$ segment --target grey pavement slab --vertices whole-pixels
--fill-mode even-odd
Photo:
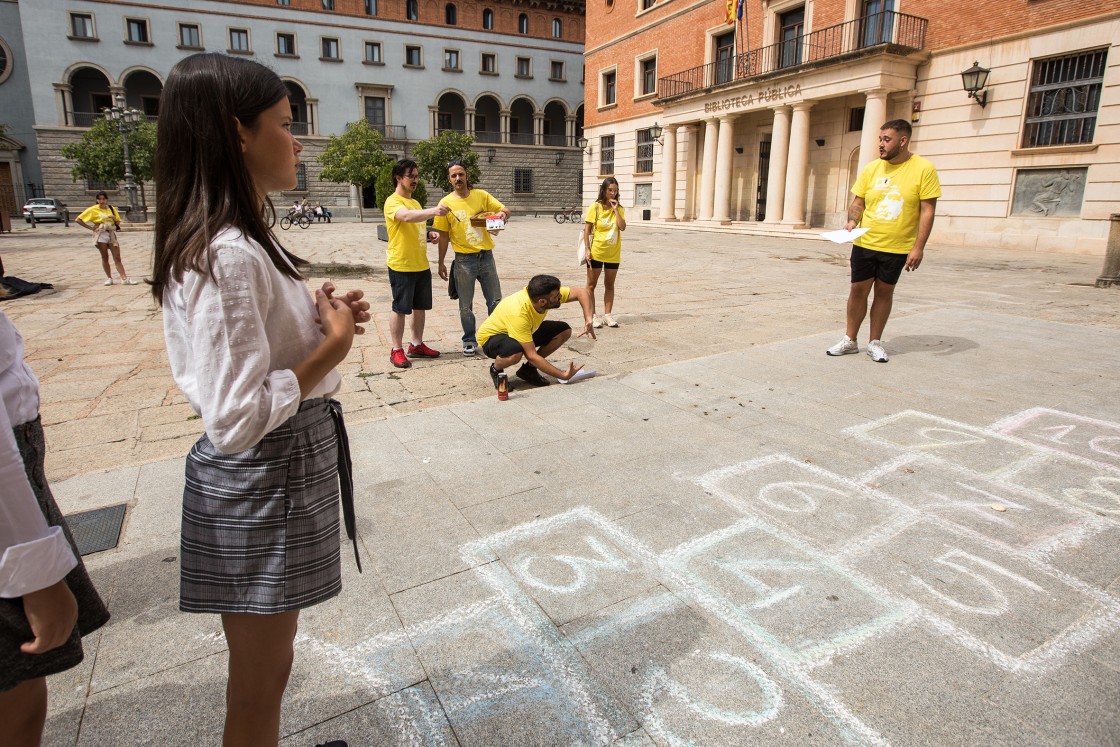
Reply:
[[[1116,744],[1120,641],[1120,411],[1112,382],[1120,360],[1120,294],[1088,288],[1100,262],[1081,257],[932,248],[923,267],[900,286],[886,341],[891,363],[823,355],[842,329],[846,271],[843,254],[817,242],[687,233],[637,225],[628,233],[617,311],[622,327],[572,341],[556,358],[584,361],[601,375],[578,385],[515,389],[508,402],[497,402],[482,360],[461,357],[457,310],[441,301],[429,316],[426,339],[446,355],[403,372],[388,365],[383,309],[342,368],[354,460],[364,574],[358,574],[344,543],[342,595],[303,613],[282,725],[285,746],[345,738],[353,745],[835,745]],[[227,650],[216,618],[177,612],[178,525],[184,453],[202,428],[170,381],[159,337],[159,316],[140,288],[93,286],[96,269],[67,249],[64,229],[44,229],[34,237],[16,231],[4,255],[21,276],[57,281],[56,293],[4,303],[27,339],[29,360],[42,379],[50,477],[65,512],[124,502],[129,507],[119,548],[86,559],[115,617],[86,643],[86,663],[53,679],[47,744],[217,744]],[[524,221],[504,234],[497,259],[509,293],[533,273],[569,267],[568,247],[545,222]],[[382,246],[362,238],[372,226],[341,224],[305,232],[293,250],[318,262],[366,263],[373,299],[386,301]],[[126,261],[141,266],[149,236],[125,234]],[[565,305],[555,316],[576,322],[575,308]]]

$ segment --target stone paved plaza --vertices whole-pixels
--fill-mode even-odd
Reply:
[[[845,248],[807,237],[767,238],[635,224],[626,233],[616,309],[621,326],[572,343],[555,358],[583,361],[600,375],[577,385],[514,390],[508,402],[497,402],[483,361],[460,356],[458,311],[438,287],[426,341],[445,355],[400,372],[387,362],[388,283],[372,224],[338,223],[280,235],[296,253],[332,270],[340,287],[366,287],[377,314],[345,365],[343,394],[353,449],[364,574],[344,550],[342,596],[303,613],[282,725],[285,746],[345,739],[352,745],[1120,745],[1120,410],[1113,381],[1120,358],[1120,292],[1093,288],[1101,257],[930,246],[921,270],[902,279],[885,341],[892,362],[823,355],[842,333],[847,274]],[[82,230],[39,226],[0,236],[0,252],[9,275],[55,283],[54,291],[2,304],[25,336],[30,362],[41,379],[50,477],[66,513],[123,503],[129,507],[118,548],[85,557],[114,619],[86,641],[86,663],[53,679],[48,745],[209,745],[219,743],[226,655],[217,617],[178,613],[178,528],[184,455],[202,428],[168,376],[159,313],[142,286],[102,287],[96,254]],[[582,285],[573,257],[576,229],[546,219],[516,218],[498,241],[497,261],[507,295],[539,271]],[[126,267],[139,277],[149,261],[151,233],[123,233]],[[576,322],[574,303],[554,316]]]

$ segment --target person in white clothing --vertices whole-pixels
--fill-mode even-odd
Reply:
[[[340,406],[331,398],[342,386],[337,369],[370,316],[361,290],[335,296],[335,286],[326,282],[311,298],[300,271],[307,264],[280,246],[264,216],[276,217],[268,193],[294,189],[302,145],[293,137],[287,88],[274,72],[251,60],[211,53],[188,56],[173,67],[162,93],[155,164],[158,207],[151,291],[162,309],[169,362],[177,385],[201,418],[206,431],[187,456],[183,509],[180,610],[220,614],[230,653],[223,745],[275,745],[279,739],[280,705],[294,659],[294,639],[300,610],[340,593],[339,498],[360,571],[355,531],[349,454]]]
[[[81,637],[99,628],[110,616],[93,586],[45,479],[43,431],[38,411],[38,382],[23,358],[23,340],[8,318],[0,311],[0,487],[0,722],[0,740],[6,745],[37,745],[41,742],[47,709],[47,676],[76,666],[83,658]]]

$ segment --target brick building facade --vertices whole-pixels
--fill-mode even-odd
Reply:
[[[647,208],[654,220],[700,222],[768,233],[807,227],[837,227],[844,221],[852,184],[862,165],[875,156],[878,127],[888,119],[902,118],[914,123],[913,150],[935,162],[944,188],[932,241],[1103,253],[1110,215],[1120,208],[1120,0],[1085,5],[1071,0],[937,1],[920,4],[900,0],[746,0],[742,20],[728,23],[726,2],[684,4],[678,0],[594,0],[587,9],[585,200],[595,193],[600,177],[618,177],[625,202]],[[961,73],[975,62],[990,72],[984,92],[972,98],[963,90]]]
[[[510,185],[500,198],[516,211],[553,209],[577,201],[580,163],[576,142],[582,134],[584,1],[578,0],[199,0],[185,4],[166,0],[36,0],[34,13],[23,7],[18,30],[26,56],[37,156],[28,172],[40,175],[43,191],[74,206],[85,206],[97,189],[108,186],[114,203],[124,203],[124,193],[113,194],[114,185],[74,182],[60,148],[76,139],[118,98],[155,120],[165,76],[179,59],[204,50],[249,56],[274,69],[289,86],[295,132],[306,146],[298,189],[283,199],[306,197],[343,210],[373,203],[372,191],[320,181],[317,157],[330,135],[343,132],[346,123],[365,118],[383,133],[385,151],[396,158],[408,154],[411,145],[448,129],[475,135],[485,186]],[[144,201],[154,204],[149,187]]]

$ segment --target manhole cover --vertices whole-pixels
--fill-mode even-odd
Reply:
[[[119,504],[102,508],[70,515],[66,519],[78,547],[80,555],[84,556],[116,547],[119,541],[120,532],[126,510],[126,504]]]

